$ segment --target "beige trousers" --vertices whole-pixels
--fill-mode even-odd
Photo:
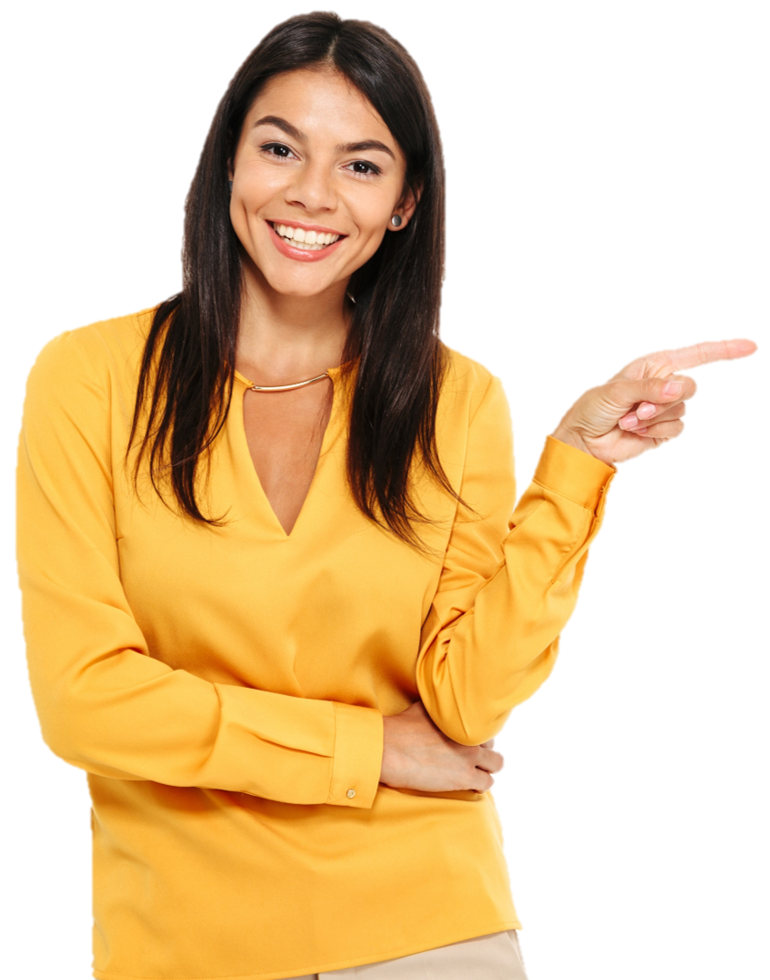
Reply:
[[[509,930],[471,939],[402,957],[344,969],[292,978],[288,980],[348,980],[360,977],[366,980],[527,980],[522,961],[516,930]]]

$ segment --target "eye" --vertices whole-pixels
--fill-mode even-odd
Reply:
[[[267,154],[282,159],[286,159],[293,154],[290,148],[284,144],[272,142],[264,144],[259,148]]]
[[[365,176],[371,176],[381,174],[381,169],[372,163],[362,160],[358,160],[348,165],[352,172],[358,174]]]

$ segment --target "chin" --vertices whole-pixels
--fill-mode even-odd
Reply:
[[[315,288],[292,288],[274,289],[272,294],[286,298],[299,299],[305,299],[320,298],[334,291],[335,296],[338,290],[334,290],[337,284],[330,284],[323,287]]]

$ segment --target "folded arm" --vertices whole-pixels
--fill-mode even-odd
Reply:
[[[55,753],[75,766],[103,776],[243,792],[283,802],[371,807],[378,785],[382,755],[383,720],[375,709],[330,701],[299,698],[242,686],[210,682],[153,658],[129,606],[120,578],[114,510],[110,379],[74,333],[60,336],[44,349],[29,377],[18,459],[18,560],[30,681],[44,740]]]

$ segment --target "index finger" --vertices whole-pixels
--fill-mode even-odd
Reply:
[[[683,348],[661,352],[673,367],[675,371],[693,368],[708,363],[716,361],[743,357],[753,353],[758,347],[753,341],[745,339],[734,339],[716,342],[705,342]]]

